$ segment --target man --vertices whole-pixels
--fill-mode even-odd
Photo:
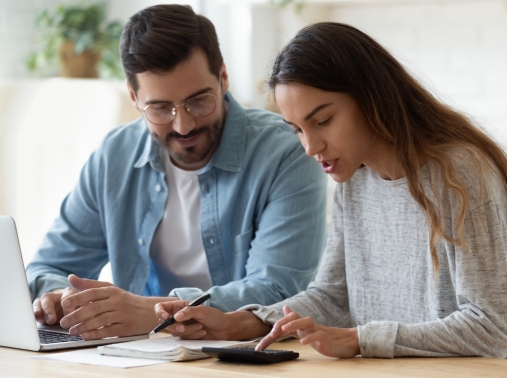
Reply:
[[[278,116],[264,111],[242,108],[228,92],[228,78],[213,25],[206,18],[196,15],[188,6],[158,5],[138,12],[128,22],[122,36],[120,50],[132,103],[142,112],[143,118],[111,131],[83,168],[78,184],[63,202],[60,213],[26,272],[38,322],[52,324],[58,322],[72,334],[88,339],[147,333],[158,323],[153,310],[155,303],[174,299],[193,299],[207,290],[211,295],[210,305],[227,312],[249,303],[272,304],[303,290],[314,276],[323,249],[325,222],[325,178],[315,161],[306,156],[298,140]],[[95,280],[107,260],[111,262],[115,285]]]

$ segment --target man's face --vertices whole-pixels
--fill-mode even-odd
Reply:
[[[168,151],[173,164],[185,170],[196,170],[205,166],[211,158],[219,144],[225,120],[225,112],[223,96],[228,88],[228,79],[224,65],[221,70],[220,80],[210,72],[206,55],[198,48],[188,60],[180,63],[171,71],[159,74],[148,72],[137,74],[138,87],[137,94],[129,87],[130,95],[135,107],[143,109],[148,105],[155,107],[184,104],[188,100],[192,101],[197,96],[204,94],[214,95],[216,99],[216,108],[207,116],[196,116],[189,113],[184,106],[178,106],[173,120],[164,124],[155,124],[145,117],[150,132],[155,140]]]

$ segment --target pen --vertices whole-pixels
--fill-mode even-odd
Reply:
[[[151,331],[149,335],[153,335],[175,322],[174,315],[160,324]],[[190,302],[187,306],[197,306],[203,303],[211,297],[210,293],[206,293]]]

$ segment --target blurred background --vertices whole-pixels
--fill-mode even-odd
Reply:
[[[165,2],[146,0],[66,1],[50,0],[1,0],[0,9],[0,214],[13,216],[16,221],[25,263],[30,261],[48,227],[57,215],[61,201],[76,183],[81,167],[109,129],[138,117],[127,97],[123,75],[117,61],[117,38],[127,19],[141,8]],[[367,33],[386,47],[439,98],[471,116],[507,148],[507,0],[276,0],[187,0],[175,3],[191,5],[196,12],[205,15],[215,24],[230,79],[232,93],[243,105],[270,108],[264,83],[277,51],[303,26],[318,21],[336,21],[350,24]]]

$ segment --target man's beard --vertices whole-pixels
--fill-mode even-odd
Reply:
[[[184,136],[180,135],[179,133],[173,132],[166,134],[161,137],[153,132],[152,134],[153,138],[161,147],[165,148],[171,158],[176,162],[184,164],[195,164],[204,160],[215,150],[219,143],[223,129],[223,119],[217,119],[213,124],[201,127],[193,130]],[[173,139],[179,138],[190,139],[202,133],[204,135],[200,136],[206,140],[207,144],[203,146],[198,145],[185,148],[186,154],[179,153],[170,149],[169,144],[172,138]],[[200,146],[202,150],[197,150]]]

